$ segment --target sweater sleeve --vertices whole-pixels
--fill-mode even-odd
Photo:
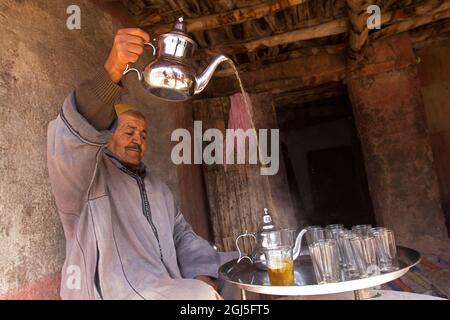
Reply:
[[[75,98],[78,111],[94,128],[99,131],[109,129],[116,116],[114,106],[116,101],[122,93],[123,89],[121,86],[113,82],[105,70],[102,67],[95,75],[93,78],[84,81],[77,86],[75,90]]]
[[[196,234],[189,223],[184,218],[181,212],[177,211],[174,228],[174,241],[179,265],[181,273],[184,278],[194,278],[200,275],[208,276],[214,278],[218,278],[219,260],[219,255],[208,242]]]

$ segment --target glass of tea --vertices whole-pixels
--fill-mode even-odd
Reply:
[[[265,248],[264,250],[270,282],[271,285],[276,286],[287,286],[294,285],[294,266],[292,248],[291,246],[274,246],[276,247]]]

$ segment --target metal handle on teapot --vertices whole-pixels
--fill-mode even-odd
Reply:
[[[141,72],[135,68],[130,68],[128,63],[125,70],[123,73],[123,75],[125,75],[129,72],[131,71],[135,71],[138,75],[139,80],[141,81],[142,79],[142,72]],[[153,51],[153,56],[155,56],[156,52],[156,46],[152,43],[147,43],[147,42],[143,44],[152,47]],[[155,39],[152,40],[155,41]]]
[[[302,239],[304,235],[307,231],[306,229],[302,229],[299,233],[295,241],[295,242],[293,250],[293,260],[296,260],[297,258],[300,254],[301,253]]]
[[[254,233],[249,233],[246,231],[245,233],[238,236],[235,241],[236,246],[239,254],[239,259],[238,257],[237,263],[244,259],[249,259],[251,263],[253,263],[252,259],[247,255],[245,255],[243,256],[238,244],[238,240],[242,237],[250,236],[257,240],[257,239]]]

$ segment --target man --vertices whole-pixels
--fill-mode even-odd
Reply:
[[[111,52],[104,66],[95,77],[82,83],[66,99],[58,117],[49,124],[47,153],[49,174],[53,192],[66,237],[66,259],[62,270],[61,297],[67,299],[221,299],[215,290],[219,259],[218,254],[207,242],[196,235],[175,206],[171,192],[165,184],[149,173],[142,162],[146,149],[147,123],[142,114],[135,110],[126,110],[117,116],[113,105],[121,93],[120,81],[127,64],[136,61],[143,51],[144,42],[150,41],[149,35],[140,29],[122,29],[117,32]]]

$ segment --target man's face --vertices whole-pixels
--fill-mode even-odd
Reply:
[[[135,165],[139,164],[144,156],[146,148],[146,125],[145,120],[130,114],[120,114],[118,118],[118,126],[112,138],[108,144],[108,148],[125,163],[133,164]]]

